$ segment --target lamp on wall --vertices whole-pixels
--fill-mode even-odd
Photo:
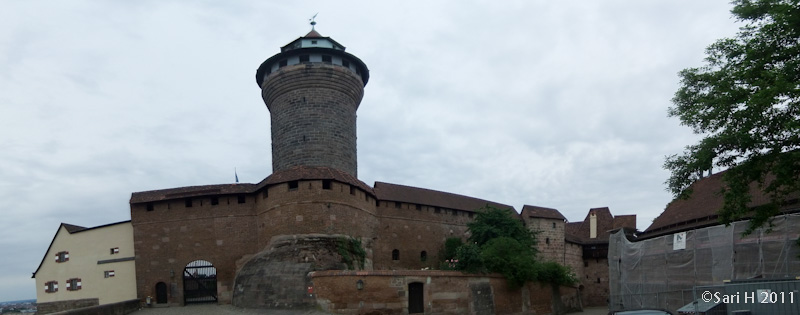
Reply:
[[[358,280],[356,283],[356,286],[357,290],[362,290],[364,287],[364,282],[362,280]]]

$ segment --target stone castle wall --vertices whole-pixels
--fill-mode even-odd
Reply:
[[[607,258],[586,258],[584,261],[584,275],[581,279],[581,283],[584,287],[582,295],[585,306],[604,306],[608,305],[609,291],[609,268]]]
[[[244,203],[239,203],[239,195],[217,196],[218,205],[212,205],[212,197],[191,197],[191,207],[187,207],[186,199],[170,200],[151,203],[153,209],[149,212],[146,204],[131,204],[131,218],[134,229],[134,244],[136,256],[137,294],[140,298],[156,296],[155,286],[159,282],[164,282],[168,288],[169,303],[183,303],[183,269],[191,262],[197,260],[206,260],[216,267],[220,303],[230,303],[230,294],[236,270],[236,261],[247,255],[251,255],[257,252],[256,218],[254,210],[256,198],[251,195],[244,196]]]

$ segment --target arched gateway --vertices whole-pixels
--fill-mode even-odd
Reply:
[[[203,260],[195,260],[186,265],[183,274],[184,300],[184,304],[201,303],[217,303],[217,274],[216,269],[210,262]]]

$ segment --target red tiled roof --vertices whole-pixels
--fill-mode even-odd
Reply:
[[[450,193],[420,188],[381,182],[375,182],[375,187],[374,189],[377,199],[381,200],[394,201],[433,206],[466,211],[474,211],[487,205],[503,209],[508,208],[513,210],[512,206],[466,196]]]
[[[567,220],[558,210],[550,208],[536,206],[524,205],[521,212],[521,216],[525,218],[526,217],[545,218],[552,219],[556,219]]]
[[[723,207],[723,197],[720,192],[724,184],[723,177],[725,172],[721,172],[699,180],[692,184],[692,193],[689,199],[676,199],[669,203],[666,208],[640,236],[650,237],[680,231],[719,224],[717,212]],[[754,184],[749,188],[752,199],[748,206],[753,207],[770,203],[769,197]]]
[[[304,36],[304,37],[309,38],[319,38],[323,37],[321,34],[316,31],[317,30],[312,29],[309,33]]]
[[[270,175],[259,183],[257,189],[267,186],[297,180],[309,180],[330,179],[355,186],[375,196],[372,188],[352,175],[335,169],[323,167],[297,166],[286,170],[277,172]]]
[[[131,204],[155,201],[176,199],[190,197],[213,195],[232,194],[249,193],[255,191],[256,185],[245,183],[237,184],[224,184],[197,186],[191,186],[149,191],[137,192],[132,193],[130,201]]]
[[[608,207],[602,207],[600,208],[594,208],[590,209],[584,221],[578,222],[570,222],[565,225],[565,239],[574,243],[589,244],[608,243],[609,232],[621,228],[635,229],[636,225],[636,215],[622,215],[613,217]],[[597,234],[595,238],[591,238],[590,231],[590,219],[593,213],[596,217],[597,225]]]

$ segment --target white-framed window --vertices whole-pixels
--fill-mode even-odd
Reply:
[[[81,280],[80,278],[72,278],[67,280],[67,287],[66,287],[68,291],[73,291],[80,290],[82,285]]]
[[[49,281],[45,283],[45,292],[48,293],[53,293],[58,291],[58,282],[56,281]]]
[[[104,271],[104,277],[107,278],[114,277],[115,275],[115,274],[114,270],[108,270]]]
[[[55,261],[59,263],[66,262],[69,260],[69,252],[65,251],[60,251],[62,252],[58,252],[55,256]]]
[[[119,252],[119,247],[115,247],[110,249],[110,254],[118,254]]]

